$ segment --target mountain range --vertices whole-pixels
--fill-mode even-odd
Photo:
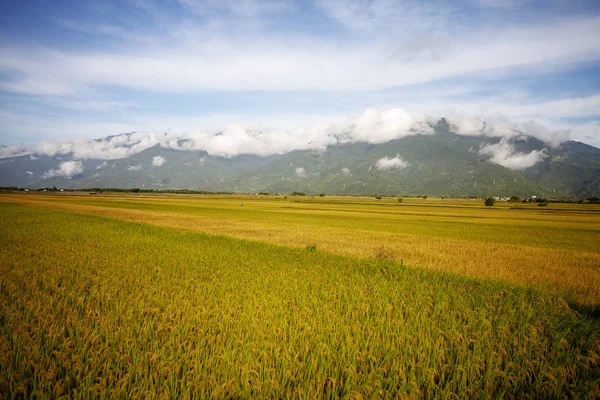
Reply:
[[[191,189],[213,191],[255,193],[284,193],[299,192],[353,195],[367,194],[388,195],[473,196],[504,196],[591,197],[600,195],[600,149],[580,142],[568,141],[552,146],[536,137],[519,134],[509,137],[459,134],[443,117],[433,127],[433,134],[415,134],[380,143],[339,141],[322,149],[305,149],[264,156],[244,154],[229,157],[213,155],[203,150],[178,150],[158,144],[122,158],[111,159],[89,158],[76,158],[71,153],[49,154],[31,153],[0,158],[0,186],[15,186],[33,188],[54,186],[67,189],[98,188]]]

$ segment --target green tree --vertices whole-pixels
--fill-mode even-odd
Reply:
[[[485,200],[485,206],[493,206],[495,203],[495,199],[492,197],[486,197]]]

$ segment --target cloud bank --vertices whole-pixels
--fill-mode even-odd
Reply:
[[[386,110],[380,110],[369,108],[359,115],[337,122],[325,124],[317,124],[305,129],[292,130],[279,130],[255,126],[227,125],[223,130],[204,130],[179,134],[172,132],[135,132],[112,136],[103,139],[70,141],[52,143],[44,141],[37,145],[14,145],[0,148],[0,158],[19,156],[67,156],[76,160],[94,159],[105,160],[124,159],[154,146],[183,151],[204,151],[213,156],[230,158],[240,155],[270,156],[276,154],[283,154],[296,150],[325,150],[329,145],[360,142],[378,144],[410,136],[435,134],[434,128],[440,121],[439,116],[413,113],[397,108]],[[491,156],[491,161],[513,169],[525,168],[542,160],[545,154],[542,150],[526,154],[516,153],[511,142],[526,135],[538,138],[550,146],[557,146],[569,138],[570,130],[553,131],[532,120],[518,124],[499,114],[478,117],[451,112],[444,117],[453,131],[460,135],[502,138],[501,142],[484,147],[479,152]],[[377,169],[404,168],[402,160],[397,158],[378,160]],[[167,160],[156,155],[152,160],[152,166],[161,167]],[[141,165],[132,165],[128,170],[139,170]],[[348,169],[342,169],[344,175],[352,175]],[[66,173],[60,169],[48,174]],[[104,168],[108,165],[103,163],[96,168]],[[199,158],[199,164],[204,164],[204,158]]]
[[[264,156],[286,153],[295,150],[322,150],[332,144],[357,142],[380,143],[412,135],[433,133],[433,118],[399,109],[382,110],[368,109],[362,114],[337,123],[318,124],[308,128],[291,131],[232,124],[221,130],[205,130],[178,134],[171,132],[135,132],[94,140],[69,141],[52,143],[45,141],[36,146],[16,145],[0,148],[0,158],[37,154],[46,156],[69,155],[76,159],[97,159],[108,160],[125,158],[157,145],[167,148],[184,151],[200,150],[214,156],[229,157],[245,154]]]

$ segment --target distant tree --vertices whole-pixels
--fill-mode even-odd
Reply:
[[[325,193],[321,193],[320,192],[319,197],[325,197]]]
[[[51,190],[52,191],[57,191],[59,190],[55,187],[57,186],[53,186]]]
[[[493,206],[495,203],[495,199],[492,197],[486,197],[485,200],[485,206]]]
[[[396,200],[400,203],[404,202],[403,201],[403,198],[401,197],[400,197]]]
[[[544,198],[540,199],[538,199],[536,200],[538,204],[539,207],[547,206],[548,204],[548,200]]]
[[[305,196],[307,195],[303,192],[295,191],[290,194],[293,196]]]
[[[511,196],[510,200],[508,201],[513,202],[518,202],[520,201],[520,197],[518,196]]]
[[[375,198],[379,200],[383,199],[382,198],[382,196],[376,195]]]
[[[424,199],[427,199],[429,197],[426,195],[421,197]]]
[[[137,193],[141,190],[138,188],[133,188],[131,191],[134,193]]]

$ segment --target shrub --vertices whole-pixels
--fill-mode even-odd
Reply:
[[[383,199],[382,198],[381,196],[376,195],[375,198],[379,200]]]
[[[316,251],[317,247],[317,245],[313,243],[313,244],[308,245],[307,244],[306,249],[308,252],[312,252]]]
[[[399,197],[398,200],[399,203],[402,203],[403,202],[403,198],[401,197]]]
[[[493,206],[495,203],[495,199],[492,197],[486,197],[485,200],[485,206]]]
[[[539,199],[535,201],[539,202],[538,203],[539,208],[540,207],[547,206],[548,204],[548,200],[546,199]]]

